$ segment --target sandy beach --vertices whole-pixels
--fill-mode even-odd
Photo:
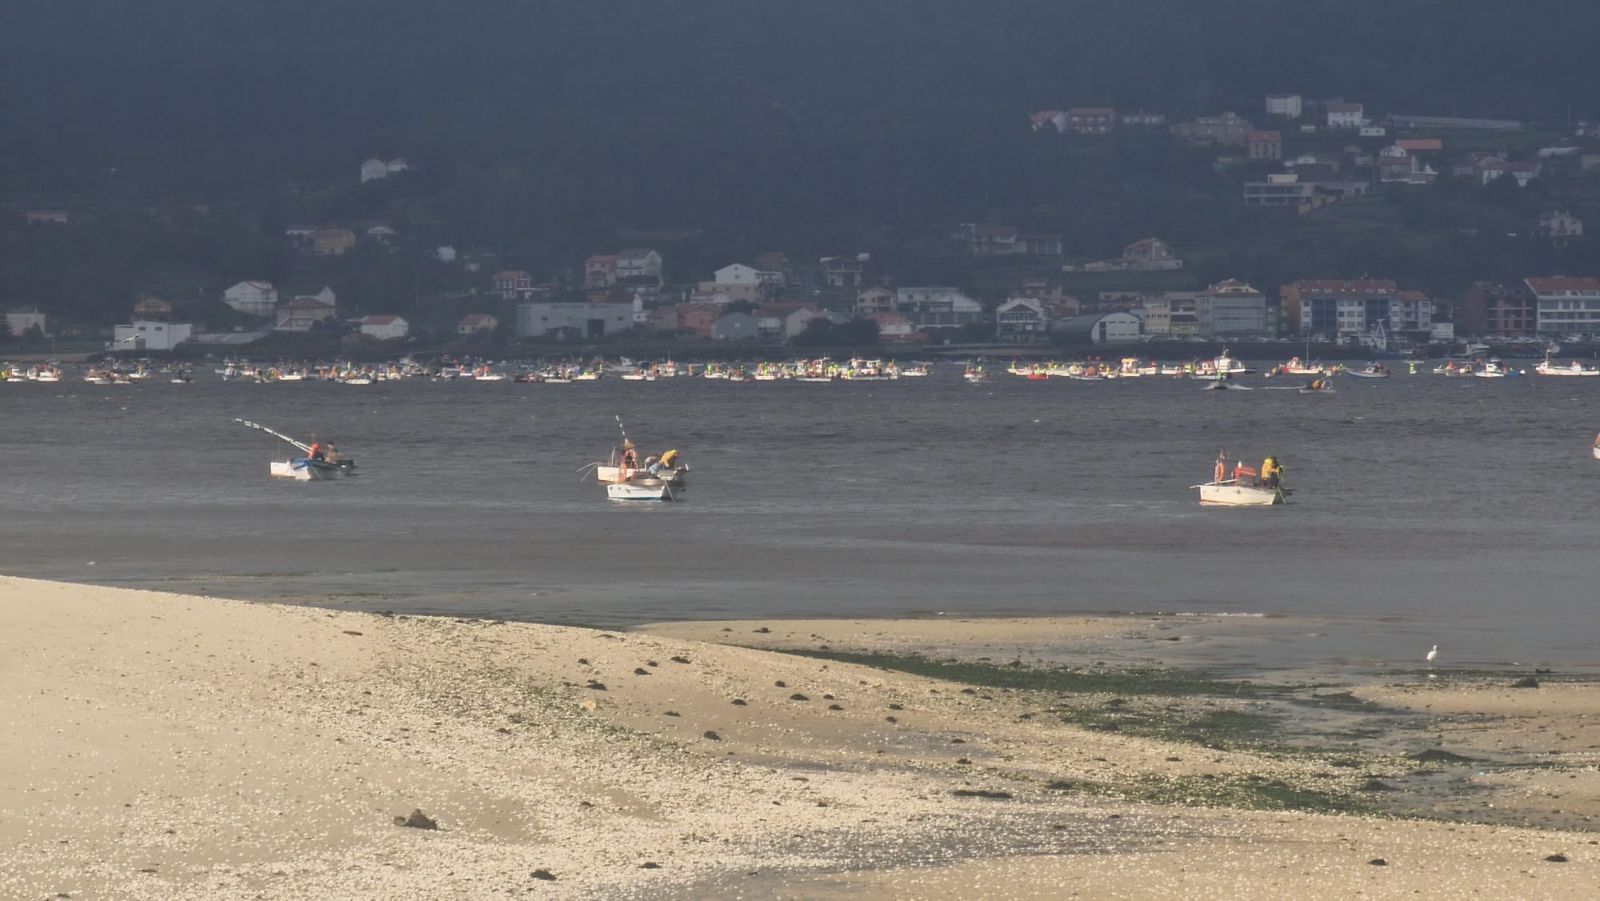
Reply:
[[[97,899],[240,898],[1134,898],[1323,896],[1589,898],[1600,879],[1600,848],[1586,824],[1597,813],[1600,700],[1590,684],[1547,679],[1537,690],[1507,688],[1497,676],[1404,676],[1357,686],[1237,691],[1237,696],[1094,667],[1035,669],[1016,650],[1025,645],[1060,650],[1131,629],[1126,619],[683,623],[622,633],[507,622],[367,614],[0,577],[0,897]],[[1303,709],[1315,726],[1300,749],[1240,739],[1241,721]],[[948,668],[914,673],[913,655],[938,655]],[[438,828],[396,825],[419,808]],[[1455,755],[1412,758],[1428,747]]]

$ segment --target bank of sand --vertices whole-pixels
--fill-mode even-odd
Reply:
[[[479,898],[505,896],[625,898],[810,897],[956,898],[1369,896],[1589,897],[1600,880],[1600,852],[1585,832],[1154,805],[1076,792],[1063,783],[1257,774],[1299,779],[1295,761],[1076,729],[1039,713],[1039,698],[784,654],[643,633],[352,613],[0,578],[0,898]],[[420,807],[440,825],[433,831],[395,826],[393,818]]]

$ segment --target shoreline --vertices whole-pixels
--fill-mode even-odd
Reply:
[[[0,895],[121,898],[476,897],[504,892],[552,897],[1061,897],[1064,884],[1094,897],[1271,896],[1338,883],[1380,896],[1478,891],[1584,898],[1600,871],[1592,831],[1294,811],[1310,798],[1364,796],[1353,786],[1381,761],[1385,778],[1468,784],[1465,798],[1518,802],[1530,819],[1594,814],[1593,687],[1573,682],[1521,693],[1482,683],[1355,686],[1353,696],[1427,721],[1409,736],[1471,756],[1511,744],[1561,761],[1538,767],[1403,763],[1375,754],[1353,770],[1238,740],[1209,748],[1135,716],[1141,709],[1235,704],[1211,691],[1179,697],[1126,681],[1119,693],[963,682],[877,666],[715,642],[718,636],[769,636],[797,621],[702,625],[711,641],[651,630],[609,630],[332,610],[0,577],[0,707],[9,713],[0,759],[11,778],[0,790]],[[838,654],[952,649],[970,624],[935,620],[807,622]],[[1061,666],[974,662],[973,674],[1065,679]],[[1100,640],[1128,624],[1075,616],[1063,644]],[[415,807],[438,821],[438,831],[393,825]],[[1298,705],[1297,698],[1259,695],[1236,705]],[[1105,708],[1126,719],[1116,730],[1086,715]],[[1040,620],[1010,620],[1007,629],[1039,632]]]

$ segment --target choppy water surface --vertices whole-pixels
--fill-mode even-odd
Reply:
[[[1401,375],[1387,381],[1340,380],[1336,396],[1303,396],[1291,391],[1211,392],[1188,380],[1032,383],[1006,376],[974,388],[945,365],[928,378],[887,383],[735,383],[690,379],[642,383],[611,380],[562,386],[413,381],[359,387],[324,383],[108,386],[0,383],[0,570],[10,574],[375,609],[613,624],[679,618],[1115,611],[1234,611],[1330,617],[1346,625],[1302,641],[1233,647],[1227,652],[1377,664],[1415,660],[1432,640],[1448,646],[1451,662],[1597,664],[1595,496],[1600,467],[1587,448],[1600,424],[1600,380],[1525,377],[1498,381]],[[620,507],[576,473],[617,441],[616,413],[648,452],[677,446],[694,467],[683,504]],[[1206,478],[1219,447],[1254,464],[1270,452],[1286,463],[1294,504],[1268,510],[1203,509],[1189,486]],[[361,477],[335,483],[291,483],[265,475],[283,444],[230,422],[236,416],[331,439],[360,461]]]

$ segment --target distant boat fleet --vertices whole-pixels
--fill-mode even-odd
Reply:
[[[932,364],[863,357],[836,360],[826,357],[773,362],[741,363],[636,362],[629,360],[524,364],[401,361],[385,363],[263,363],[229,360],[212,370],[224,382],[261,383],[327,382],[363,386],[407,380],[442,382],[568,384],[613,379],[648,382],[688,378],[733,382],[890,382],[929,376]],[[1310,383],[1342,377],[1387,380],[1397,372],[1378,362],[1354,366],[1299,357],[1259,370],[1224,352],[1215,358],[1181,362],[1157,362],[1131,356],[1117,360],[1017,361],[993,370],[1030,381],[1068,380],[1089,382],[1162,377],[1221,383],[1235,389],[1238,377],[1258,374],[1266,378],[1299,377]],[[92,385],[186,384],[197,380],[192,364],[117,363],[88,364],[71,373],[65,364],[0,365],[0,383],[58,383],[79,380]],[[1397,364],[1403,373],[1500,379],[1531,374],[1550,377],[1600,377],[1600,366],[1576,360],[1558,361],[1548,357],[1530,369],[1517,369],[1490,355],[1440,361],[1430,366],[1418,359]],[[981,362],[966,363],[961,377],[969,384],[980,385],[990,382],[991,370]]]

